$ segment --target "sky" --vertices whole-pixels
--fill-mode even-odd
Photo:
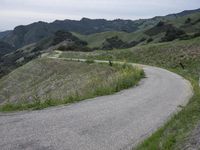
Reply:
[[[200,0],[0,0],[0,31],[3,31],[12,29],[18,25],[24,25],[39,21],[51,22],[55,20],[59,20],[70,19],[78,20],[84,17],[88,18],[97,19],[102,18],[111,20],[120,18],[123,19],[130,19],[134,20],[139,19],[150,18],[156,16],[161,16],[169,14],[174,13],[180,12],[184,10],[190,10],[200,8]]]

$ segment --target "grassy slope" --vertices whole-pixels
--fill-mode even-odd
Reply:
[[[54,105],[63,104],[69,103],[82,100],[88,98],[109,94],[127,88],[136,84],[140,79],[143,75],[142,70],[138,68],[134,68],[131,66],[117,66],[119,65],[110,66],[107,64],[99,64],[88,62],[89,63],[74,62],[52,59],[45,58],[41,58],[30,62],[27,64],[15,70],[8,75],[0,79],[0,99],[2,100],[6,99],[7,100],[4,105],[0,109],[1,111],[22,110],[31,108],[35,109],[39,109]]]
[[[200,22],[196,24],[192,25],[192,23],[199,19],[200,19],[200,12],[196,12],[188,15],[182,16],[178,16],[156,17],[153,19],[149,19],[145,21],[143,20],[138,20],[137,22],[139,25],[139,29],[135,32],[131,33],[121,32],[114,32],[114,31],[98,33],[87,35],[83,35],[76,33],[72,33],[76,36],[82,40],[83,40],[89,43],[89,47],[93,48],[97,47],[101,47],[102,43],[104,42],[106,38],[112,38],[110,37],[116,36],[120,37],[123,41],[128,42],[137,41],[143,38],[147,38],[145,39],[151,38],[143,32],[154,26],[160,21],[163,21],[174,25],[175,26],[184,30],[189,34],[194,33],[200,30]],[[157,35],[150,37],[154,39],[154,43],[158,42],[164,35],[166,33],[161,33]],[[186,26],[185,21],[188,19],[186,18],[191,18],[191,21],[192,22]]]
[[[86,41],[90,45],[87,45],[91,48],[100,47],[107,38],[110,38],[116,36],[121,37],[119,38],[126,42],[131,42],[135,40],[136,42],[138,39],[142,39],[144,37],[149,37],[141,32],[128,33],[124,32],[117,32],[111,31],[109,32],[105,32],[99,33],[88,35],[83,35],[76,33],[72,33],[76,36],[82,40]]]
[[[191,82],[193,86],[194,90],[194,95],[187,106],[184,108],[159,130],[137,148],[137,149],[148,150],[162,149],[165,150],[178,149],[182,149],[182,143],[184,143],[191,131],[200,120],[200,92],[198,82],[200,71],[200,38],[184,41],[177,41],[166,43],[152,44],[144,46],[140,46],[129,49],[108,51],[96,51],[92,53],[79,53],[79,56],[76,52],[76,56],[73,52],[63,54],[61,57],[75,57],[95,59],[110,59],[121,60],[152,65],[162,67],[173,71],[183,76]],[[185,69],[181,69],[180,62],[184,65]]]
[[[183,26],[185,25],[185,21],[189,18],[191,19],[191,23],[192,23],[198,20],[199,18],[200,20],[200,12],[195,12],[197,13],[193,13],[185,16],[179,17],[175,19],[170,19],[167,21],[177,27],[181,27],[184,28],[185,31],[189,33],[193,33],[200,30],[200,22],[194,25],[189,24],[188,26]]]

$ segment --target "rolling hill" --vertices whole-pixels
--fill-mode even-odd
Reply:
[[[73,94],[77,91],[84,93],[88,88],[86,88],[92,78],[97,77],[101,78],[108,74],[114,74],[117,70],[108,66],[101,65],[95,64],[88,65],[87,63],[69,62],[60,60],[56,60],[45,58],[39,58],[41,59],[36,59],[17,69],[11,73],[7,76],[3,77],[0,81],[0,104],[7,101],[15,103],[16,102],[28,101],[30,102],[36,99],[42,99],[43,101],[49,99],[63,99],[71,94]]]
[[[181,149],[186,149],[190,147],[197,149],[199,148],[199,131],[200,123],[199,125],[200,115],[199,111],[200,105],[200,90],[199,86],[200,64],[200,36],[192,39],[186,40],[177,40],[169,42],[159,43],[153,43],[146,45],[142,45],[127,49],[119,49],[110,51],[104,50],[100,50],[88,53],[86,52],[65,52],[59,57],[66,58],[71,57],[75,58],[96,59],[104,60],[111,59],[121,61],[125,61],[162,67],[177,73],[184,77],[191,82],[194,92],[194,96],[190,100],[186,107],[180,106],[183,110],[181,112],[175,115],[163,126],[149,138],[139,145],[136,149],[141,150],[170,149],[174,150]],[[194,140],[197,143],[193,143]]]
[[[28,62],[40,56],[44,53],[52,51],[55,49],[61,49],[65,51],[71,50],[73,51],[77,51],[81,50],[88,51],[91,49],[87,48],[87,42],[81,40],[74,36],[70,33],[68,32],[58,31],[53,34],[53,35],[43,39],[40,41],[39,42],[27,45],[19,49],[15,50],[11,50],[6,47],[11,46],[8,44],[4,44],[6,42],[2,42],[4,45],[5,48],[3,49],[2,47],[3,53],[6,49],[6,51],[4,54],[10,50],[10,53],[1,56],[0,59],[0,76],[7,74],[16,68],[23,65]],[[0,42],[0,46],[1,48],[1,44]]]
[[[111,21],[103,19],[92,19],[84,18],[79,21],[71,20],[55,21],[51,23],[39,22],[24,26],[17,26],[14,30],[0,33],[1,40],[0,55],[1,53],[0,62],[0,77],[8,73],[17,67],[22,65],[39,56],[43,53],[57,49],[65,51],[90,51],[98,49],[120,49],[155,43],[166,42],[176,40],[182,40],[191,39],[200,36],[200,9],[196,10],[184,11],[180,13],[164,16],[160,16],[149,19],[142,19],[133,21],[131,20],[123,20],[119,19]],[[57,34],[59,30],[62,34]]]
[[[133,21],[131,20],[123,20],[119,19],[110,21],[111,20],[99,19],[92,19],[84,18],[79,21],[73,20],[57,20],[51,23],[41,22],[41,21],[24,26],[18,26],[12,31],[7,32],[6,34],[4,33],[0,33],[0,35],[4,35],[2,38],[3,41],[5,41],[13,46],[17,48],[19,48],[28,44],[34,43],[39,41],[42,39],[52,35],[57,31],[60,30],[71,32],[75,32],[86,35],[97,33],[112,31],[132,33],[133,32],[139,32],[144,31],[153,27],[161,21],[168,22],[174,25],[174,26],[183,28],[190,32],[191,32],[195,31],[188,28],[187,29],[187,25],[183,26],[184,25],[187,18],[191,18],[191,22],[190,26],[191,26],[196,29],[196,28],[199,29],[199,20],[198,22],[199,17],[200,9],[196,9],[198,10],[185,11],[177,14],[173,14],[161,17],[156,17],[149,19],[142,19]]]
[[[64,51],[60,58],[84,58],[89,59],[91,63],[93,59],[101,59],[126,61],[130,62],[146,64],[165,68],[175,72],[183,76],[191,82],[194,90],[194,95],[186,107],[180,106],[183,110],[176,115],[164,126],[138,147],[138,149],[181,149],[190,134],[191,130],[197,125],[200,119],[200,112],[199,114],[200,103],[199,79],[200,71],[200,9],[195,10],[185,11],[180,13],[163,16],[158,16],[150,19],[130,20],[123,20],[119,19],[110,21],[103,19],[92,19],[84,18],[79,21],[71,20],[55,21],[51,23],[38,22],[25,26],[17,26],[14,30],[0,33],[0,102],[5,102],[5,99],[12,102],[20,102],[24,100],[33,100],[39,97],[43,99],[47,98],[59,99],[69,95],[64,94],[66,89],[70,91],[67,87],[77,88],[81,91],[88,88],[94,89],[88,82],[92,82],[92,85],[100,85],[105,77],[114,75],[117,71],[115,68],[108,66],[94,66],[97,64],[89,64],[77,62],[75,63],[58,60],[53,60],[42,58],[44,53],[54,52],[56,49]],[[68,78],[73,79],[73,83],[84,83],[84,87],[78,87],[68,80]],[[93,96],[102,95],[98,88]],[[14,108],[7,104],[6,109],[18,109],[18,105]],[[54,101],[47,101],[47,106],[54,105]],[[74,97],[71,97],[63,103],[74,101]],[[21,104],[19,107],[23,109],[30,106]],[[113,80],[110,85],[113,85],[117,80]],[[103,92],[110,92],[105,88]],[[96,81],[95,75],[99,77]],[[126,80],[128,84],[131,80]]]

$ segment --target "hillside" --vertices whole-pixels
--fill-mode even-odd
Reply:
[[[117,20],[109,21],[102,19],[97,19],[95,20],[84,18],[83,19],[79,21],[71,20],[65,20],[61,21],[57,20],[51,23],[41,22],[34,23],[26,26],[20,26],[16,27],[13,31],[2,39],[2,40],[6,41],[17,48],[19,48],[25,45],[33,43],[38,41],[46,37],[50,36],[59,30],[75,32],[78,32],[84,34],[88,34],[101,32],[108,31],[125,31],[132,32],[136,30],[134,22],[129,20]]]
[[[143,143],[140,144],[137,149],[140,150],[170,149],[174,150],[179,149],[187,149],[187,147],[191,147],[198,150],[199,140],[199,131],[200,123],[199,125],[200,115],[199,113],[200,103],[199,77],[200,71],[200,36],[189,40],[175,41],[138,46],[132,48],[119,50],[105,51],[95,51],[91,53],[75,52],[66,52],[59,56],[64,58],[71,57],[75,58],[98,59],[111,59],[131,62],[144,64],[162,67],[168,69],[177,73],[181,75],[191,82],[194,90],[194,96],[190,100],[187,106],[183,107],[182,111],[176,115],[153,135]],[[195,141],[196,143],[192,142]]]
[[[0,40],[9,34],[11,31],[2,31],[4,32],[0,32]]]
[[[0,103],[7,101],[12,102],[33,101],[38,98],[43,100],[50,99],[63,99],[71,94],[75,93],[76,91],[84,93],[88,88],[87,87],[91,79],[95,77],[101,79],[105,76],[114,74],[116,71],[116,69],[106,66],[95,64],[88,65],[87,63],[70,62],[59,60],[47,59],[37,59],[28,63],[14,71],[7,76],[3,77],[0,81]]]
[[[59,29],[63,29],[72,23],[80,24],[84,27],[86,22],[92,26],[99,22],[99,21],[105,24],[106,20],[99,20],[83,19],[80,21],[71,21],[67,20],[63,21],[56,21],[52,23],[46,23],[42,22],[36,23],[26,26],[22,26],[16,27],[15,31],[9,31],[9,34],[3,38],[3,39],[9,43],[1,42],[7,47],[1,48],[0,69],[0,77],[8,73],[14,69],[24,64],[46,52],[48,52],[57,49],[64,51],[92,51],[98,49],[120,49],[149,44],[165,42],[176,40],[182,40],[191,39],[200,36],[200,25],[199,19],[200,14],[199,9],[197,10],[183,12],[177,15],[175,14],[162,17],[157,17],[150,19],[143,20],[129,21],[128,22],[136,22],[138,29],[134,32],[114,31],[111,25],[107,32],[96,33],[87,35],[76,32],[72,32],[72,34],[69,32],[58,30]],[[15,51],[16,47],[13,47],[13,42],[12,38],[16,40],[24,46],[16,50]],[[129,23],[127,24],[122,20],[116,20],[115,25],[125,24],[129,27]],[[22,41],[30,38],[32,39],[29,41]],[[30,43],[34,41],[38,41],[34,43]],[[111,23],[113,21],[107,21]],[[55,28],[53,24],[56,24]],[[88,31],[85,28],[84,31]],[[28,43],[32,44],[24,45]],[[50,28],[48,27],[53,26]],[[4,56],[2,55],[7,54]]]
[[[190,32],[197,31],[189,29],[187,25],[185,27],[185,20],[189,18],[191,18],[191,22],[190,26],[191,26],[196,29],[199,29],[199,22],[195,19],[193,18],[197,17],[198,20],[199,18],[200,9],[196,10],[187,11],[177,14],[169,15],[161,17],[155,17],[151,19],[142,19],[133,21],[131,20],[123,20],[119,19],[110,21],[111,20],[99,19],[92,19],[84,18],[79,21],[73,20],[62,20],[64,21],[57,20],[51,23],[41,22],[42,21],[38,22],[28,25],[24,26],[17,26],[13,31],[9,31],[9,33],[5,36],[3,36],[2,40],[7,42],[13,46],[17,48],[19,48],[28,44],[34,43],[39,41],[42,39],[52,35],[57,31],[60,30],[73,32],[77,32],[77,33],[86,35],[95,33],[108,32],[112,31],[132,33],[133,32],[142,32],[149,29],[153,27],[161,21],[172,23],[174,26],[183,28]],[[0,33],[0,35],[2,34],[4,33]]]
[[[124,42],[131,43],[135,43],[135,45],[144,45],[150,43],[155,43],[167,41],[170,41],[178,39],[187,39],[195,37],[200,35],[200,13],[199,9],[195,11],[187,11],[182,13],[170,15],[163,17],[156,17],[142,22],[138,21],[140,25],[141,29],[135,30],[137,31],[131,33],[115,31],[111,31],[98,33],[87,35],[83,35],[79,33],[72,33],[76,36],[83,40],[87,41],[89,45],[88,46],[92,48],[101,49],[102,49],[103,45],[103,44],[106,40],[107,39],[117,36]]]
[[[59,49],[65,51],[70,51],[68,50],[77,51],[90,51],[90,50],[87,46],[87,42],[81,40],[74,36],[70,33],[68,32],[58,31],[53,34],[53,35],[46,38],[36,43],[30,44],[23,47],[14,51],[14,50],[2,48],[2,52],[5,52],[6,55],[1,56],[0,59],[0,77],[7,74],[13,70],[14,69],[40,56],[44,53],[52,51],[56,49]],[[11,52],[7,54],[6,52]],[[0,45],[1,47],[1,42],[0,41]],[[9,47],[8,43],[6,46],[8,45]],[[6,43],[4,42],[3,42],[2,43]]]
[[[41,58],[36,59],[16,69],[6,76],[0,79],[0,111],[10,111],[32,109],[40,109],[52,106],[71,103],[99,96],[111,94],[130,87],[135,86],[144,75],[143,70],[138,67],[134,67],[126,64],[122,65],[114,65],[93,63],[92,61],[80,62],[62,60],[55,58],[50,58],[45,56]]]
[[[143,64],[165,68],[182,76],[191,82],[193,88],[194,94],[186,106],[180,105],[181,111],[174,116],[162,127],[149,138],[139,145],[136,149],[141,150],[170,149],[186,149],[188,145],[193,145],[197,149],[199,148],[197,144],[200,136],[198,132],[200,128],[200,92],[199,87],[200,65],[200,9],[184,11],[176,14],[171,14],[164,16],[158,16],[149,19],[129,20],[115,19],[117,20],[92,19],[84,18],[80,20],[59,20],[49,23],[39,21],[28,25],[21,25],[16,27],[11,31],[0,32],[0,111],[6,111],[34,109],[40,109],[61,104],[66,104],[94,97],[113,93],[137,84],[144,75],[143,71],[139,68],[135,68],[125,63],[122,65],[117,65],[113,64],[113,60]],[[78,62],[66,61],[66,58],[86,58],[87,62]],[[108,64],[95,64],[93,59],[108,60]],[[59,56],[57,50],[61,51]],[[197,131],[193,129],[197,126]],[[175,89],[170,92],[176,92]]]
[[[24,26],[18,26],[13,31],[1,32],[0,36],[3,36],[0,42],[0,77],[10,72],[14,69],[45,53],[56,49],[64,51],[91,51],[99,49],[120,49],[149,44],[165,42],[176,40],[185,40],[194,38],[200,36],[200,9],[195,10],[185,11],[177,14],[173,14],[161,17],[156,17],[149,19],[145,19],[133,21],[129,20],[116,20],[110,21],[103,19],[93,19],[95,20],[84,18],[79,21],[70,20],[56,21],[51,23],[39,22]]]
[[[14,49],[14,47],[13,47],[9,44],[5,42],[1,41],[0,42],[0,57],[13,51]]]

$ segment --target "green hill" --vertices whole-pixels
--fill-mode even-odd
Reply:
[[[0,97],[1,103],[6,101],[13,102],[32,101],[38,98],[45,100],[48,99],[63,99],[71,94],[77,92],[75,91],[83,92],[88,89],[87,87],[90,80],[95,77],[100,78],[100,79],[109,74],[114,74],[116,71],[116,69],[106,66],[95,64],[89,65],[85,63],[73,62],[69,62],[60,60],[56,60],[44,58],[45,59],[37,59],[28,63],[25,65],[12,72],[8,75],[4,77],[0,80]]]
[[[187,35],[191,35],[196,34],[200,32],[200,9],[196,9],[198,10],[190,11],[185,11],[181,13],[168,15],[167,16],[159,17],[155,17],[151,19],[137,20],[134,22],[138,25],[138,29],[135,31],[130,33],[126,32],[118,31],[110,31],[85,35],[78,33],[73,32],[74,35],[85,41],[89,44],[88,46],[92,48],[97,48],[101,49],[103,44],[106,40],[107,39],[117,36],[123,41],[128,43],[135,42],[139,44],[139,45],[144,44],[148,44],[149,42],[154,43],[162,42],[162,38],[164,38],[167,31],[171,30],[172,32],[177,31],[182,31]],[[173,40],[176,39],[181,38],[181,36],[174,36]],[[162,21],[164,25],[159,26],[159,25]],[[145,41],[141,41],[141,39],[145,39]]]
[[[5,33],[0,33],[0,54],[3,54],[0,58],[0,103],[6,103],[0,110],[22,110],[32,108],[38,109],[50,106],[78,101],[88,98],[105,94],[109,94],[134,85],[143,75],[141,69],[127,67],[111,66],[91,63],[93,59],[119,60],[162,67],[180,74],[191,82],[194,90],[194,95],[186,107],[181,107],[182,111],[176,115],[165,125],[148,139],[139,145],[138,149],[147,150],[164,149],[184,149],[183,145],[188,142],[188,138],[194,128],[200,122],[200,93],[199,86],[200,64],[200,9],[195,10],[185,11],[177,14],[172,14],[165,16],[158,16],[150,19],[130,20],[121,20],[121,19],[110,21],[103,19],[92,19],[84,18],[80,21],[70,20],[56,21],[51,23],[39,22],[24,26],[18,26],[12,31]],[[88,63],[74,62],[69,62],[45,58],[41,58],[44,53],[49,53],[54,54],[56,49],[63,50],[61,58],[84,58],[88,59]],[[109,80],[104,80],[106,75]]]
[[[178,40],[191,39],[200,36],[200,9],[187,11],[176,14],[167,15],[167,16],[156,17],[149,19],[142,19],[133,21],[131,20],[116,20],[110,21],[102,19],[90,19],[84,18],[79,21],[68,20],[60,21],[56,21],[52,23],[39,22],[24,26],[18,26],[12,31],[0,33],[1,38],[0,45],[0,78],[14,69],[24,64],[46,52],[48,52],[57,49],[64,51],[88,51],[106,49],[116,49],[129,48],[135,46]],[[60,31],[62,34],[56,34]]]
[[[94,97],[113,93],[121,90],[135,85],[144,75],[142,69],[134,67],[127,65],[118,65],[98,64],[91,61],[85,62],[80,62],[68,61],[43,57],[34,60],[16,69],[7,75],[0,79],[0,111],[8,111],[30,109],[39,109],[51,106],[70,103]]]
[[[0,77],[5,75],[12,71],[14,69],[38,57],[44,53],[58,49],[65,51],[69,51],[69,50],[73,51],[77,51],[84,50],[82,51],[87,51],[91,50],[87,47],[87,42],[81,40],[74,36],[69,32],[59,31],[56,32],[56,33],[49,37],[45,38],[39,42],[28,45],[16,50],[12,50],[10,53],[6,54],[7,51],[8,53],[9,48],[6,48],[10,45],[8,44],[0,41],[0,48],[2,48],[0,52],[5,52],[3,53],[7,55],[0,56]]]
[[[107,51],[100,50],[88,53],[78,52],[67,52],[63,53],[60,57],[72,57],[92,59],[109,59],[125,61],[144,64],[162,67],[175,72],[181,75],[187,79],[193,84],[194,95],[186,107],[179,106],[182,108],[182,111],[176,115],[172,117],[170,121],[168,122],[161,128],[156,132],[149,138],[139,145],[137,149],[140,150],[170,149],[174,150],[179,149],[185,149],[188,143],[191,143],[190,138],[191,134],[195,131],[192,130],[198,125],[199,127],[200,115],[199,111],[200,105],[200,93],[199,86],[200,64],[200,37],[199,37],[188,40],[183,40],[179,41],[177,40],[169,42],[148,44],[148,45],[137,46],[132,48],[126,49]]]
[[[162,21],[170,23],[175,26],[183,28],[190,32],[197,31],[192,29],[191,29],[186,26],[184,28],[185,21],[190,17],[192,28],[199,29],[199,19],[200,9],[195,10],[185,11],[177,14],[173,14],[165,16],[160,17],[156,17],[149,19],[143,19],[132,21],[134,20],[124,20],[120,19],[109,21],[111,20],[99,19],[92,19],[84,18],[79,21],[73,20],[62,20],[64,21],[57,20],[51,23],[41,22],[43,21],[36,22],[29,25],[23,26],[17,26],[13,31],[5,32],[0,33],[1,40],[5,41],[16,48],[20,48],[26,45],[34,43],[53,35],[56,31],[61,30],[71,32],[75,32],[80,34],[87,35],[104,32],[125,32],[129,33],[138,32],[143,32],[155,26],[158,22]]]

